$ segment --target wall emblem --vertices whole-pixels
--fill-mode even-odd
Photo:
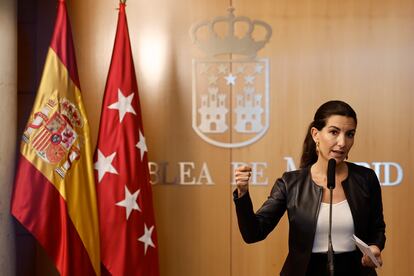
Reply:
[[[192,66],[192,126],[195,132],[205,141],[216,146],[227,148],[234,148],[246,146],[259,140],[266,132],[269,126],[269,58],[257,58],[257,52],[265,46],[272,34],[272,28],[266,23],[259,20],[252,20],[247,17],[241,16],[235,17],[233,8],[229,8],[226,16],[215,17],[211,20],[205,20],[194,24],[190,30],[192,42],[207,55],[202,58],[194,58]]]
[[[28,125],[23,134],[23,141],[35,150],[36,154],[45,162],[56,166],[55,170],[63,179],[66,173],[71,167],[72,163],[80,158],[80,149],[79,136],[75,129],[83,127],[83,121],[80,113],[76,106],[68,100],[64,98],[59,101],[51,97],[40,111],[35,113],[32,121]],[[62,162],[63,164],[59,166]]]

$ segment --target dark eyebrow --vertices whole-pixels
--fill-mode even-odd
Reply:
[[[341,129],[335,126],[330,126],[327,128],[332,128],[336,130],[340,131]],[[348,130],[347,132],[356,132],[356,129],[350,129],[352,130]]]

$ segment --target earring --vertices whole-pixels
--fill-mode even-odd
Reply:
[[[319,153],[319,141],[317,141],[316,144],[316,152],[318,156]]]

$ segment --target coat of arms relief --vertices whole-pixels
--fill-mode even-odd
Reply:
[[[229,8],[227,16],[221,16],[193,24],[190,30],[191,41],[205,54],[204,58],[193,58],[192,77],[192,126],[196,133],[205,141],[218,147],[231,148],[243,147],[253,143],[260,139],[266,132],[269,126],[269,59],[264,57],[257,57],[257,53],[270,39],[272,32],[270,25],[260,20],[253,20],[244,16],[234,16],[234,8]]]

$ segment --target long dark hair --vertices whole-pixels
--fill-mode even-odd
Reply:
[[[334,100],[336,101],[329,101],[321,105],[317,110],[314,116],[314,120],[310,124],[307,130],[303,145],[302,155],[301,157],[300,168],[304,168],[309,166],[313,164],[317,161],[318,157],[316,151],[316,145],[312,137],[311,132],[312,126],[321,131],[325,126],[328,118],[333,115],[339,115],[348,117],[353,118],[357,125],[357,117],[355,112],[350,105],[342,101]]]

